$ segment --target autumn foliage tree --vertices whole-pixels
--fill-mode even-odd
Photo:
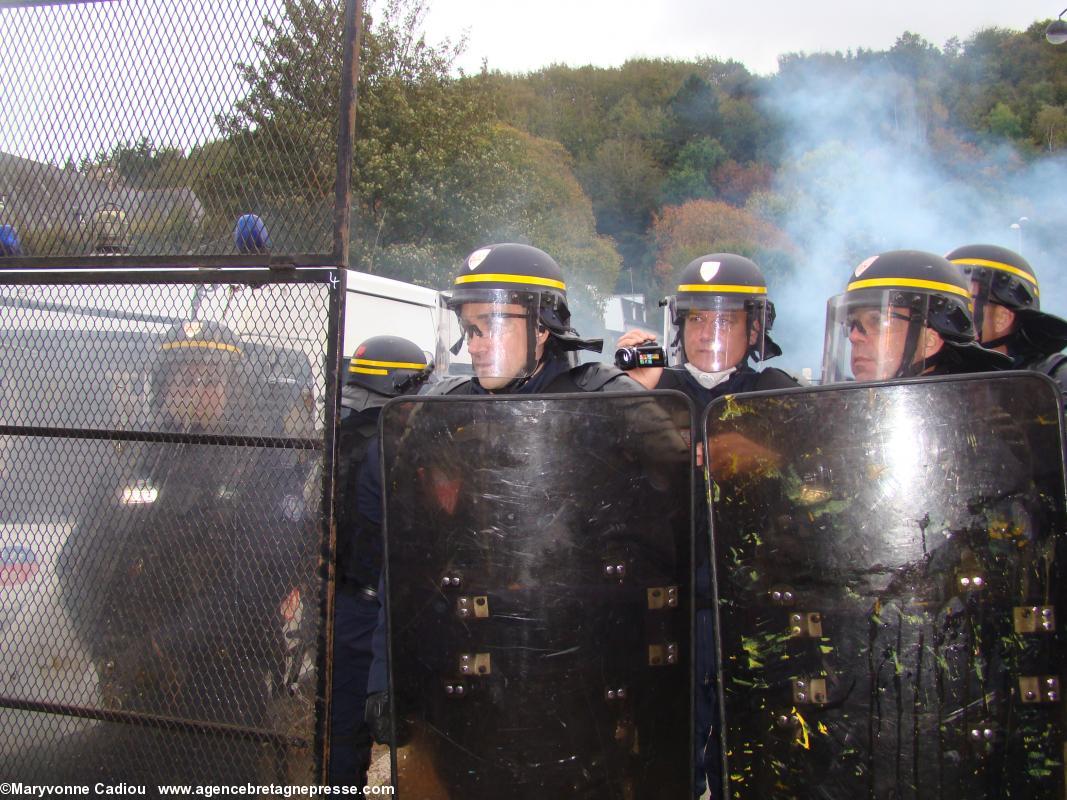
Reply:
[[[716,167],[712,174],[711,179],[718,197],[732,205],[743,206],[754,192],[769,190],[774,180],[775,172],[768,163],[755,161],[742,164],[732,159],[728,159]]]
[[[716,252],[732,252],[752,258],[763,268],[769,279],[775,274],[780,276],[790,269],[794,246],[787,235],[772,224],[746,211],[716,200],[694,200],[679,206],[668,207],[655,217],[650,234],[654,244],[656,256],[655,272],[660,288],[665,294],[673,291],[677,276],[684,266],[701,255]]]

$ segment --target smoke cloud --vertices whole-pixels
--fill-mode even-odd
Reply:
[[[793,63],[773,82],[764,109],[781,123],[786,148],[774,191],[784,200],[777,221],[798,244],[797,271],[783,284],[769,287],[778,311],[775,333],[787,353],[774,364],[795,372],[809,366],[816,377],[820,373],[827,299],[843,291],[852,269],[867,257],[892,249],[918,249],[944,254],[963,244],[989,243],[1021,251],[1035,269],[1042,286],[1042,309],[1062,316],[1067,310],[1067,277],[1059,264],[1058,232],[1065,230],[1067,211],[1062,189],[1067,178],[1067,157],[1024,155],[1005,142],[965,141],[950,132],[935,95],[921,96],[923,82],[903,78],[882,64],[857,71],[856,66],[828,60]]]

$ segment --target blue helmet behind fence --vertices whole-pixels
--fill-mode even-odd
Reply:
[[[251,253],[260,253],[270,251],[271,243],[268,231],[262,219],[254,214],[246,214],[239,217],[234,228],[234,241],[237,251],[244,254]]]
[[[22,255],[21,247],[17,232],[13,226],[9,224],[0,225],[0,256],[17,256]]]

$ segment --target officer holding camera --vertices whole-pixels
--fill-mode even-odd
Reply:
[[[749,357],[760,362],[781,354],[781,349],[768,336],[775,317],[774,304],[768,299],[765,279],[756,263],[740,255],[719,253],[702,256],[689,263],[682,272],[675,296],[669,298],[671,323],[668,346],[671,366],[666,368],[666,358],[654,335],[642,330],[630,330],[617,341],[616,363],[647,389],[674,389],[687,393],[701,410],[716,398],[727,394],[794,387],[798,383],[786,373],[777,369],[756,370],[749,364]]]
[[[617,341],[616,364],[647,389],[675,389],[691,397],[698,415],[715,399],[724,395],[797,386],[795,379],[777,368],[755,370],[748,359],[761,362],[782,353],[768,335],[775,317],[774,306],[768,298],[765,279],[755,262],[736,254],[716,253],[694,259],[682,271],[675,296],[669,298],[670,322],[666,354],[652,333],[631,329]],[[710,542],[707,536],[697,536],[696,562],[696,630],[695,745],[697,749],[694,794],[703,794],[707,773],[715,775],[720,758],[712,726],[715,704],[714,624],[710,575]],[[757,461],[775,457],[753,442],[729,442],[730,453],[747,452]],[[708,530],[706,505],[698,504],[697,530]],[[713,476],[718,472],[714,452],[709,455],[709,467]]]

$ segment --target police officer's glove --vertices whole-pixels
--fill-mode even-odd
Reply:
[[[397,741],[393,741],[392,737],[391,722],[392,707],[391,697],[388,691],[371,693],[367,699],[365,707],[365,721],[375,742],[394,747],[404,746],[409,738],[407,726],[398,718],[397,723]]]

